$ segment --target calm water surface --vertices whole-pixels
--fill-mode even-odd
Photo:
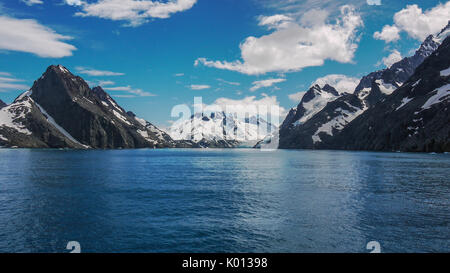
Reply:
[[[383,252],[450,252],[450,155],[324,151],[286,151],[264,152],[256,150],[141,150],[105,151],[21,150],[0,149],[0,252],[64,252],[68,241],[79,241],[83,252],[367,252],[366,243],[374,240],[380,242]]]

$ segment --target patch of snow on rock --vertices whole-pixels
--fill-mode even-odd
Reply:
[[[32,133],[21,123],[20,119],[25,119],[26,115],[31,111],[32,106],[29,100],[25,100],[20,102],[12,104],[1,109],[0,110],[0,127],[4,126],[15,130],[22,134],[31,135]]]
[[[412,100],[414,99],[412,98],[405,97],[407,98],[403,98],[402,101],[401,105],[398,107],[397,107],[395,111],[399,110],[400,109],[405,105],[411,101]]]
[[[446,77],[450,76],[450,67],[446,69],[441,71],[440,72],[441,77]]]
[[[433,91],[434,92],[436,92],[436,94],[429,98],[426,103],[422,106],[422,109],[429,109],[432,105],[440,103],[449,99],[450,97],[450,84],[447,84]]]
[[[391,84],[387,83],[385,83],[382,79],[374,81],[378,84],[381,92],[387,95],[389,95],[393,93],[393,92],[398,88]]]

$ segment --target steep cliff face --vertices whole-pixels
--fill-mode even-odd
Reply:
[[[406,83],[383,101],[370,109],[350,123],[338,136],[323,145],[328,148],[362,150],[399,151],[424,152],[450,152],[450,38],[446,38],[438,49],[417,68],[413,76],[408,79]]]
[[[385,102],[387,98],[393,96],[402,85],[407,82],[419,66],[431,55],[435,52],[447,36],[450,29],[450,24],[436,35],[430,35],[422,44],[413,56],[405,58],[386,69],[374,72],[362,78],[355,90],[335,96],[328,96],[328,99],[322,99],[322,104],[314,104],[313,110],[305,111],[303,104],[306,96],[309,95],[307,99],[311,97],[317,87],[312,87],[307,93],[298,106],[290,111],[282,125],[280,131],[279,148],[327,149],[330,148],[340,149],[344,148],[345,140],[336,138],[343,130],[361,115],[370,109]],[[305,115],[308,111],[310,115]]]
[[[49,66],[46,71],[33,85],[31,89],[17,98],[14,103],[2,109],[6,120],[0,126],[4,141],[3,145],[23,147],[43,147],[96,148],[108,149],[123,148],[142,148],[171,147],[176,145],[168,135],[148,122],[128,113],[122,108],[100,87],[90,89],[87,83],[81,78],[74,75],[63,66]],[[23,128],[28,132],[22,132],[17,128]],[[58,137],[62,135],[62,140],[54,140]],[[13,131],[17,131],[16,135],[11,135]],[[23,142],[18,140],[24,138]]]

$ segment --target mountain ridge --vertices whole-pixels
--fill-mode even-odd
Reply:
[[[122,108],[100,87],[90,88],[82,78],[74,75],[67,69],[60,65],[51,65],[33,85],[30,89],[16,98],[12,104],[2,108],[0,123],[1,146],[42,148],[91,148],[106,149],[129,148],[155,148],[174,147],[178,144],[172,140],[170,136],[152,124],[135,116],[131,116]]]
[[[345,93],[330,100],[316,109],[313,115],[306,118],[301,119],[305,112],[300,109],[303,103],[303,99],[297,107],[291,110],[280,128],[279,148],[294,149],[300,148],[307,149],[319,149],[333,147],[337,147],[328,144],[326,145],[322,142],[328,142],[333,140],[335,136],[345,129],[347,125],[364,113],[379,103],[383,102],[387,97],[396,92],[397,89],[413,75],[417,67],[438,49],[440,43],[448,34],[448,30],[450,30],[450,23],[438,34],[428,36],[413,56],[404,58],[391,66],[385,69],[373,72],[363,77],[354,92]]]

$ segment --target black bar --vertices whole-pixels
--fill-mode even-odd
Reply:
[[[385,271],[387,265],[398,264],[404,269],[409,268],[413,269],[419,266],[445,264],[450,255],[446,254],[0,254],[0,261],[3,267],[9,263],[17,270],[23,266],[27,267],[31,264],[37,268],[41,266],[47,269],[55,265],[64,265],[61,269],[81,270],[80,273],[93,266],[112,269],[125,268],[141,268],[140,272],[251,272],[315,272],[319,270],[354,269],[362,271],[378,269]],[[204,261],[196,266],[195,261]],[[211,261],[215,261],[213,269]]]

